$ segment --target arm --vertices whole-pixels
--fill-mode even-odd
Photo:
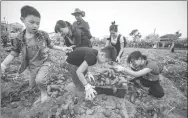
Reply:
[[[110,40],[107,40],[106,43],[105,47],[109,46],[110,44]]]
[[[124,42],[120,44],[120,49],[121,49],[118,55],[119,59],[122,54],[124,50]]]
[[[139,71],[135,71],[125,68],[122,69],[128,74],[135,77],[139,77],[147,74],[148,73],[149,73],[153,70],[149,68],[145,68]]]
[[[9,54],[2,63],[2,64],[6,66],[16,57],[11,54]]]
[[[86,61],[84,61],[79,67],[76,72],[79,79],[85,87],[85,84],[86,86],[88,82],[87,81],[85,78],[84,73],[83,75],[84,71],[88,68],[88,65]]]
[[[50,49],[61,50],[66,51],[68,49],[72,50],[71,49],[70,47],[63,47],[54,45],[51,41],[51,39],[50,39],[48,34],[46,33],[45,32],[45,37],[47,45]]]
[[[72,50],[72,47],[64,47],[53,45],[54,46],[50,46],[49,48],[57,50],[60,50],[65,51],[69,49]]]

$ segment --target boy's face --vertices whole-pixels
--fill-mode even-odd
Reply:
[[[105,57],[105,53],[100,51],[98,53],[98,62],[100,63],[104,63],[108,61],[109,60]]]
[[[36,32],[39,28],[40,24],[40,18],[33,15],[28,15],[28,16],[24,18],[22,16],[21,19],[22,23],[23,22],[25,26],[27,31],[31,33],[32,33]]]
[[[77,21],[81,21],[82,19],[82,15],[78,13],[74,15],[76,16],[75,17]]]

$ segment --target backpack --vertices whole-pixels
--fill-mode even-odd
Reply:
[[[123,35],[124,43],[124,47],[128,46],[127,45],[127,42],[125,37]],[[121,34],[119,34],[117,40],[120,41]]]

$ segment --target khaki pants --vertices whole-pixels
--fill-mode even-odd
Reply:
[[[50,62],[44,62],[40,67],[30,68],[29,66],[30,75],[29,84],[30,88],[33,88],[36,84],[40,90],[46,90],[47,88],[47,78],[49,71]]]

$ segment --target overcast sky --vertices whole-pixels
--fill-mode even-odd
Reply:
[[[84,11],[85,11],[86,15],[83,19],[89,23],[91,32],[93,36],[97,37],[101,37],[109,35],[109,27],[114,19],[119,26],[119,32],[128,38],[129,33],[134,29],[138,29],[143,36],[143,37],[154,32],[155,27],[156,29],[156,33],[160,35],[168,34],[172,34],[178,30],[182,33],[182,38],[187,37],[187,1],[1,1],[1,22],[4,16],[9,23],[17,22],[21,23],[20,18],[20,10],[22,6],[26,5],[30,5],[36,8],[40,12],[41,16],[41,23],[39,29],[49,32],[54,32],[54,27],[57,20],[66,20],[72,23],[75,21],[75,17],[70,14],[74,12],[75,8],[79,8]]]

